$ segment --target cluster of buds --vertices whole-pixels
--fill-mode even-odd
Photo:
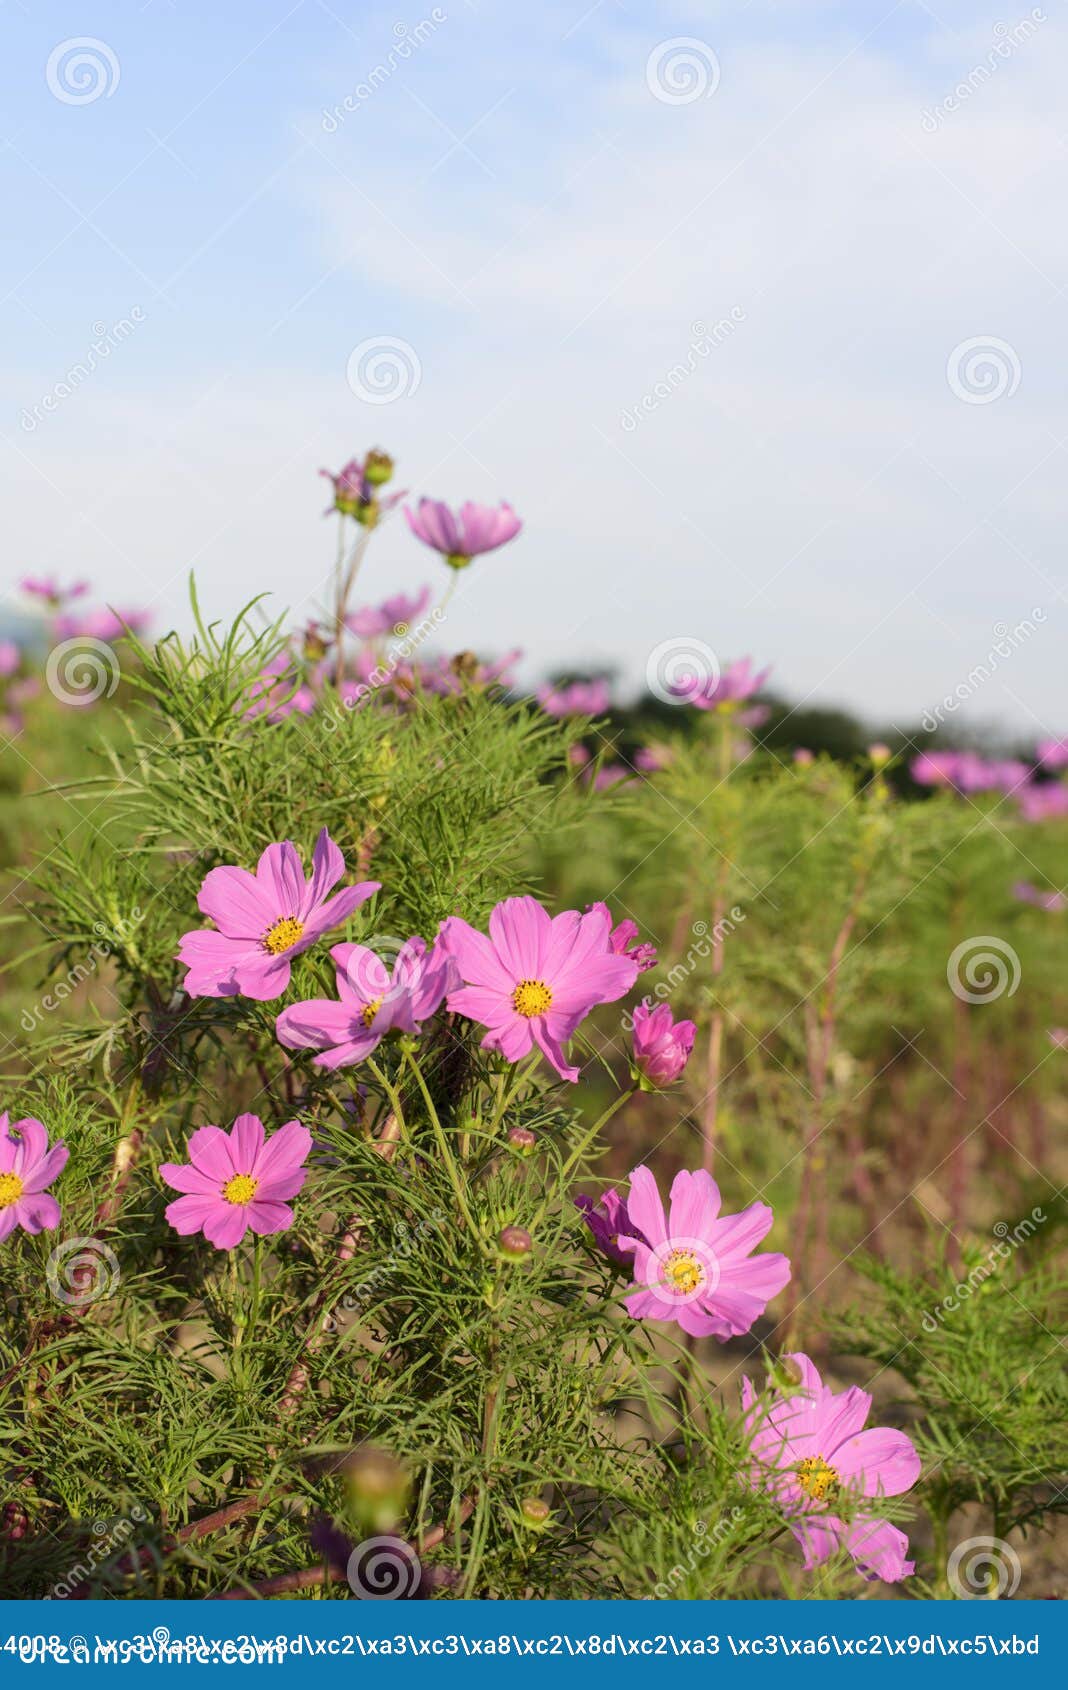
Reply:
[[[324,469],[319,472],[331,481],[334,491],[333,503],[324,514],[336,511],[352,518],[366,528],[373,528],[383,516],[406,496],[405,490],[383,499],[379,497],[378,490],[391,480],[394,467],[392,457],[376,447],[367,453],[363,461],[353,457],[336,475]]]

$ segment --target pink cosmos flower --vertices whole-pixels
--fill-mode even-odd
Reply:
[[[423,497],[419,502],[415,513],[407,506],[404,511],[411,531],[426,544],[439,552],[450,566],[457,569],[466,567],[475,556],[494,550],[511,540],[521,531],[522,523],[509,504],[502,502],[497,509],[467,501],[456,515],[445,503]]]
[[[815,760],[814,753],[808,748],[802,747],[798,747],[793,750],[792,757],[795,764],[800,767],[809,766],[813,764]]]
[[[360,944],[344,943],[332,948],[330,954],[335,963],[339,1000],[312,999],[287,1007],[277,1018],[276,1031],[280,1042],[290,1048],[319,1050],[315,1065],[333,1069],[362,1062],[391,1030],[415,1033],[440,1006],[447,992],[461,985],[458,968],[451,958],[436,949],[428,954],[425,941],[416,935],[401,945],[391,972],[378,954]]]
[[[595,679],[587,682],[577,681],[563,688],[556,688],[546,685],[538,687],[536,698],[548,715],[558,718],[574,715],[598,716],[607,711],[610,704],[610,689],[608,681],[603,679]]]
[[[632,777],[633,771],[626,765],[619,762],[599,765],[595,771],[585,770],[585,778],[596,792],[608,790]]]
[[[1020,816],[1028,822],[1039,822],[1068,814],[1068,787],[1057,783],[1044,783],[1026,787],[1017,794]]]
[[[618,1000],[634,983],[639,969],[631,957],[613,954],[609,944],[611,920],[606,908],[565,912],[553,918],[532,896],[510,898],[498,904],[490,916],[488,938],[457,916],[443,922],[438,942],[456,962],[464,986],[449,993],[448,1008],[488,1028],[481,1047],[501,1052],[509,1062],[519,1061],[536,1044],[564,1080],[577,1081],[579,1070],[567,1062],[563,1047],[595,1004]]]
[[[167,1206],[166,1219],[182,1237],[200,1232],[218,1249],[230,1250],[242,1241],[249,1230],[261,1236],[282,1232],[292,1224],[294,1214],[287,1201],[301,1191],[307,1175],[303,1165],[311,1150],[312,1134],[295,1119],[268,1136],[259,1118],[251,1114],[238,1115],[229,1133],[212,1124],[196,1130],[188,1140],[189,1164],[161,1163],[160,1175],[167,1184],[184,1194]]]
[[[655,773],[670,767],[675,755],[669,746],[650,744],[635,751],[633,761],[635,768],[645,773]]]
[[[689,1020],[674,1021],[668,1004],[660,1003],[650,1010],[647,998],[633,1011],[633,1069],[652,1088],[666,1087],[677,1080],[687,1064],[694,1044],[696,1024]]]
[[[151,612],[130,607],[118,612],[105,608],[80,615],[62,614],[55,618],[53,628],[57,639],[84,638],[109,642],[121,639],[129,633],[140,634],[146,631],[151,621]]]
[[[630,1266],[632,1259],[630,1251],[621,1248],[619,1242],[620,1233],[630,1237],[640,1236],[628,1212],[626,1203],[614,1189],[608,1189],[596,1202],[585,1195],[575,1199],[576,1206],[581,1212],[600,1251],[611,1260],[621,1266]]]
[[[701,710],[716,710],[730,707],[753,696],[760,691],[770,673],[770,667],[755,673],[751,658],[746,657],[730,663],[721,673],[704,678],[683,679],[671,689],[681,699]]]
[[[751,1488],[770,1490],[780,1501],[792,1532],[804,1551],[806,1569],[815,1567],[844,1546],[863,1575],[894,1583],[914,1572],[914,1563],[907,1560],[908,1538],[895,1526],[864,1508],[856,1509],[848,1523],[833,1513],[835,1499],[849,1493],[852,1499],[896,1496],[909,1490],[920,1476],[921,1462],[913,1444],[904,1432],[882,1427],[864,1429],[873,1399],[855,1386],[837,1394],[822,1384],[818,1370],[806,1354],[798,1353],[782,1358],[799,1376],[798,1389],[774,1396],[770,1405],[759,1401],[748,1378],[743,1383],[743,1404],[754,1463],[748,1477]]]
[[[431,587],[425,586],[412,598],[402,593],[394,595],[375,607],[367,606],[346,617],[346,626],[356,637],[367,640],[400,631],[407,632],[410,625],[420,617],[430,601]]]
[[[1047,1030],[1047,1035],[1053,1047],[1063,1049],[1068,1048],[1068,1029],[1062,1028],[1052,1028]]]
[[[1062,911],[1068,904],[1068,900],[1064,893],[1052,890],[1044,892],[1029,881],[1019,881],[1012,888],[1014,897],[1019,901],[1028,903],[1052,913]]]
[[[16,674],[21,661],[21,652],[19,647],[15,642],[8,640],[0,640],[0,678],[6,678]]]
[[[182,936],[178,957],[189,969],[183,987],[192,996],[222,997],[240,994],[263,1002],[279,997],[289,985],[292,959],[345,920],[381,886],[379,882],[363,882],[338,892],[332,899],[325,896],[346,871],[343,856],[323,827],[314,848],[311,877],[305,878],[297,850],[290,841],[271,844],[261,855],[255,874],[237,866],[220,866],[207,873],[198,896],[198,908],[215,922],[217,930],[195,930]]]
[[[521,648],[514,648],[497,659],[485,663],[465,652],[452,657],[443,657],[435,664],[422,665],[414,672],[413,685],[441,696],[460,695],[466,686],[485,687],[496,684],[508,689],[514,685],[513,667],[523,655]]]
[[[0,1115],[0,1243],[18,1226],[33,1235],[57,1228],[61,1217],[60,1205],[46,1189],[58,1176],[67,1163],[69,1153],[62,1141],[49,1148],[47,1128],[35,1118],[27,1117],[10,1124],[8,1112],[4,1110]]]
[[[1068,737],[1058,739],[1046,739],[1039,742],[1037,749],[1037,758],[1039,763],[1051,771],[1056,771],[1068,767]]]
[[[608,947],[614,954],[627,956],[637,964],[639,972],[643,972],[655,966],[658,960],[655,946],[649,942],[636,943],[639,932],[638,924],[630,918],[626,918],[610,929]],[[611,915],[606,904],[600,901],[590,904],[589,909],[605,916],[611,925]]]
[[[310,715],[317,706],[318,700],[313,690],[302,681],[298,683],[298,674],[292,654],[283,649],[266,663],[247,689],[247,704],[241,708],[241,714],[251,718],[265,716],[268,722],[275,724],[294,714]]]
[[[77,580],[68,587],[61,586],[58,579],[54,574],[46,577],[25,577],[20,580],[19,587],[24,593],[44,601],[50,608],[55,609],[66,602],[82,596],[88,591],[89,582],[85,580]]]
[[[620,1248],[634,1251],[635,1290],[625,1302],[632,1317],[675,1322],[694,1336],[712,1335],[722,1340],[748,1332],[770,1300],[782,1290],[790,1278],[790,1262],[779,1253],[751,1254],[773,1225],[773,1211],[758,1201],[736,1215],[721,1216],[719,1187],[707,1172],[679,1171],[671,1187],[670,1216],[666,1216],[653,1174],[643,1165],[632,1172],[626,1210],[641,1232],[619,1238]]]

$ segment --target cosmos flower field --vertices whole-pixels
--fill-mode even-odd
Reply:
[[[450,648],[449,602],[536,544],[537,512],[405,496],[377,448],[330,474],[325,532],[337,547],[309,621],[253,606],[228,626],[193,591],[191,637],[154,630],[148,608],[96,606],[86,583],[26,576],[40,637],[0,646],[0,835],[4,900],[0,1171],[0,1590],[25,1599],[480,1599],[516,1597],[1012,1599],[1063,1594],[1068,1458],[1064,1243],[1068,741],[1049,736],[1008,753],[901,735],[845,759],[767,736],[774,682],[759,661],[716,653],[713,627],[651,650],[645,700],[622,708],[605,675],[561,675],[526,691],[513,678],[518,655]],[[362,590],[367,555],[386,522],[406,529],[429,583],[373,601]]]

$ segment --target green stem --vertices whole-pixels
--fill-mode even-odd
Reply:
[[[451,1151],[437,1111],[419,1065],[409,1051],[406,1058],[423,1098],[435,1137],[460,1211],[473,1237],[478,1238],[479,1231],[468,1205],[464,1182]]]

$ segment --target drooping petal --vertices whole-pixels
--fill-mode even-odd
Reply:
[[[14,1207],[19,1225],[28,1233],[35,1235],[45,1230],[53,1230],[59,1225],[61,1217],[60,1205],[50,1193],[41,1192],[34,1194],[26,1194],[15,1203]]]
[[[324,1049],[345,1043],[362,1029],[358,1006],[330,999],[313,999],[290,1005],[278,1015],[275,1025],[276,1036],[283,1045],[293,1049]]]
[[[887,1582],[897,1582],[915,1572],[915,1563],[907,1559],[908,1539],[904,1532],[888,1521],[856,1518],[843,1529],[843,1539],[859,1570],[865,1575],[879,1578]]]
[[[23,1176],[23,1189],[28,1196],[42,1191],[52,1183],[67,1164],[69,1157],[69,1149],[59,1142],[39,1160],[32,1165]]]
[[[580,1071],[577,1067],[569,1063],[565,1055],[560,1038],[554,1033],[551,1016],[538,1016],[531,1020],[531,1031],[534,1040],[561,1078],[573,1082],[578,1080]],[[566,1023],[562,1017],[556,1017],[557,1023]]]
[[[913,1487],[919,1478],[922,1464],[913,1443],[904,1432],[890,1428],[877,1427],[855,1433],[826,1457],[839,1473],[842,1481],[856,1483],[866,1496],[892,1496],[904,1493]]]

